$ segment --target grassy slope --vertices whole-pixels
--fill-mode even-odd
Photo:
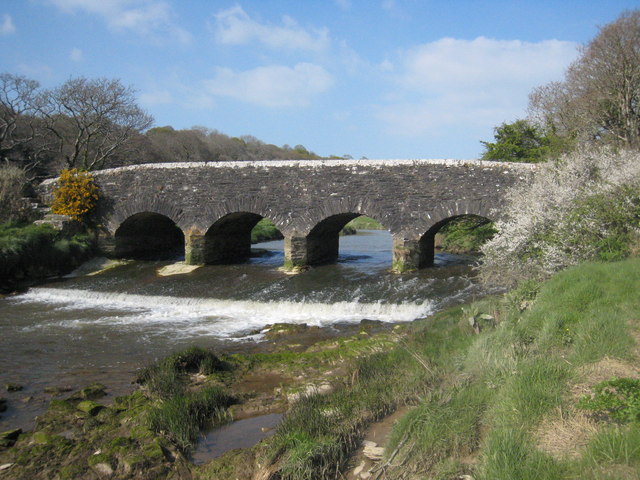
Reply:
[[[632,363],[637,360],[633,334],[639,325],[640,295],[640,258],[612,264],[588,264],[563,272],[545,284],[531,308],[520,312],[524,297],[517,291],[503,298],[486,299],[468,307],[451,310],[415,326],[413,331],[398,347],[360,360],[349,380],[328,397],[312,397],[297,404],[278,429],[266,456],[282,478],[333,478],[336,468],[346,468],[348,455],[353,450],[365,425],[404,402],[417,405],[396,427],[386,453],[390,460],[384,478],[404,478],[410,473],[422,478],[452,478],[467,473],[478,479],[636,478],[640,462],[639,425],[616,426],[605,420],[596,421],[575,408],[580,395],[573,393],[580,384],[584,393],[597,382],[587,372],[594,371],[605,377],[622,373],[638,374]],[[555,447],[549,436],[568,426],[581,433]],[[468,318],[474,317],[482,332],[475,335]],[[619,367],[606,369],[611,364]]]

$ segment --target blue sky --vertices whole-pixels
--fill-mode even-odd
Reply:
[[[624,9],[638,8],[638,1],[614,0],[501,1],[483,0],[257,0],[249,1],[189,0],[0,0],[0,71],[23,75],[39,81],[43,87],[54,87],[75,76],[118,78],[136,89],[140,104],[155,118],[155,124],[184,128],[201,125],[234,136],[250,134],[275,145],[301,144],[319,154],[375,158],[475,158],[483,152],[480,140],[492,140],[494,126],[526,116],[527,96],[533,87],[562,78],[565,68],[578,56],[578,47],[596,36],[599,27],[616,19]]]

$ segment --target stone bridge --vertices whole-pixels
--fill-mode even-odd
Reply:
[[[193,264],[232,263],[246,260],[250,254],[250,231],[261,218],[268,217],[285,236],[285,267],[301,267],[336,261],[338,254],[338,233],[349,221],[361,215],[372,217],[389,230],[393,238],[393,265],[395,270],[402,271],[433,265],[435,233],[451,219],[464,215],[476,215],[493,220],[499,217],[506,187],[528,178],[532,165],[470,160],[328,160],[324,161],[267,161],[245,162],[146,164],[93,172],[95,180],[100,187],[99,216],[104,229],[101,247],[109,252],[122,257],[169,247],[184,248],[186,263]]]

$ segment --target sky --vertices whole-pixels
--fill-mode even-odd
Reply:
[[[478,158],[484,150],[480,140],[492,141],[495,126],[527,116],[528,95],[534,87],[562,79],[566,68],[579,56],[579,48],[597,35],[598,27],[614,21],[624,10],[638,8],[638,1],[619,0],[273,0],[0,0],[0,71],[36,79],[43,88],[53,88],[74,77],[115,78],[135,89],[139,105],[154,117],[156,126],[170,125],[177,129],[203,126],[232,136],[251,135],[273,145],[301,145],[321,155],[350,155],[356,158]]]

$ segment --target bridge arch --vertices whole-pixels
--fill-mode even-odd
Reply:
[[[264,216],[256,213],[245,211],[240,211],[229,213],[216,220],[209,228],[204,235],[203,253],[204,259],[204,263],[211,264],[228,264],[239,263],[247,260],[251,254],[251,234],[253,229]]]
[[[398,270],[418,269],[433,266],[435,254],[435,236],[443,227],[458,218],[471,217],[478,217],[493,221],[496,216],[496,209],[485,201],[459,201],[446,204],[440,204],[423,217],[423,222],[420,228],[423,233],[419,235],[419,239],[402,239],[398,242],[394,242],[394,264]]]
[[[119,257],[153,260],[160,260],[183,257],[185,252],[185,238],[182,231],[170,217],[155,212],[143,211],[131,215],[122,222],[114,232],[114,254]]]
[[[344,211],[339,213],[333,213],[317,222],[306,235],[295,232],[289,235],[285,235],[285,260],[295,265],[306,266],[320,265],[335,262],[339,255],[339,239],[340,231],[352,220],[361,216],[376,218],[364,212]]]

